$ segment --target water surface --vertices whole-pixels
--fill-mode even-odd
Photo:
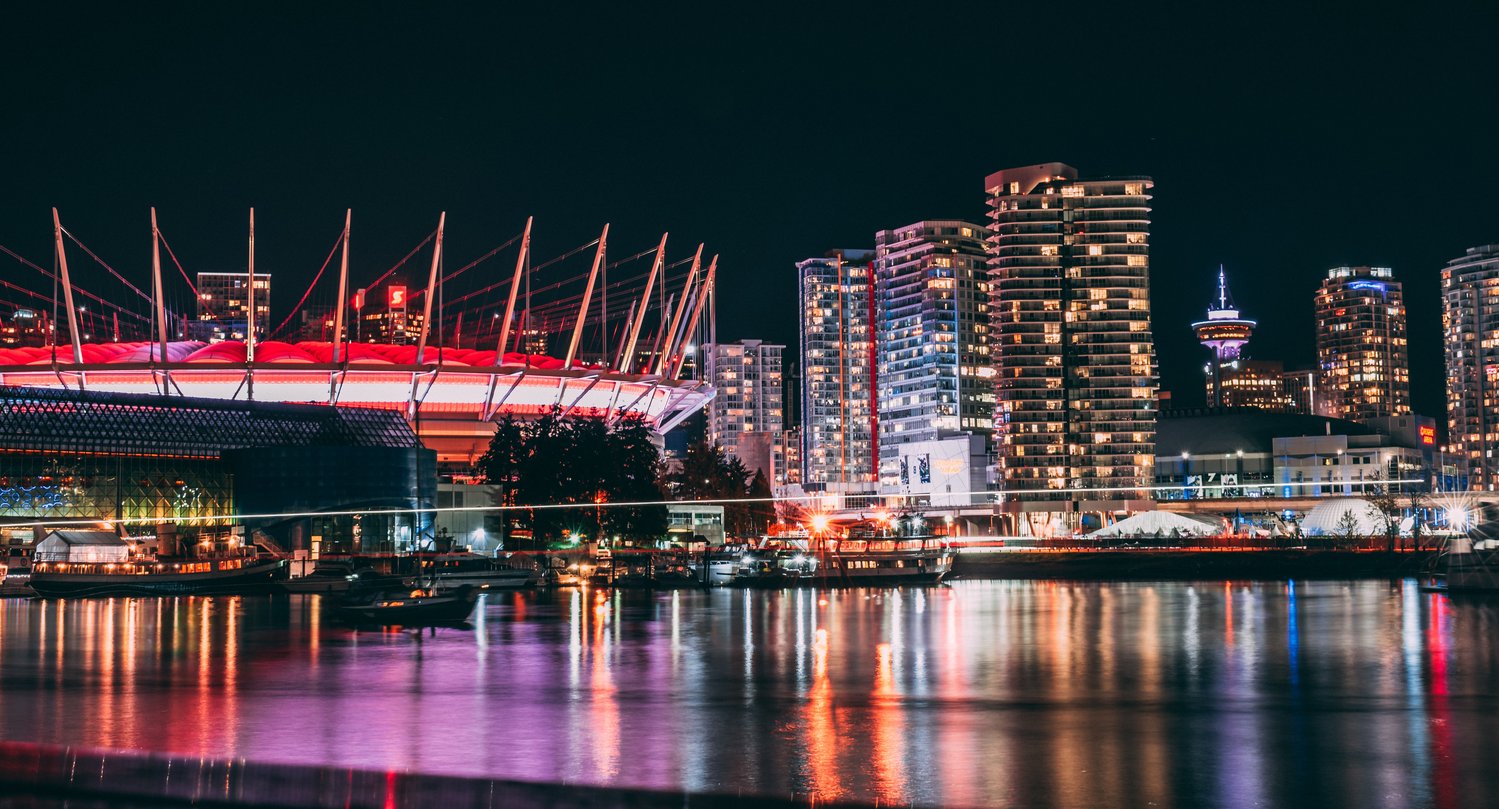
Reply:
[[[479,776],[946,805],[1051,806],[1305,806],[1460,807],[1499,805],[1499,606],[1419,592],[1413,582],[1217,583],[1098,583],[963,581],[940,587],[895,590],[650,592],[562,591],[490,596],[468,631],[351,631],[323,615],[317,597],[0,601],[0,736],[9,739]]]

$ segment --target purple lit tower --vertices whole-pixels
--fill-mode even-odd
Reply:
[[[1209,376],[1207,390],[1207,403],[1209,407],[1219,406],[1223,398],[1221,394],[1223,366],[1237,363],[1243,345],[1248,342],[1256,325],[1254,321],[1242,318],[1238,309],[1234,307],[1227,289],[1225,272],[1220,264],[1218,294],[1215,305],[1209,304],[1207,320],[1193,323],[1192,326],[1200,342],[1211,351],[1211,360],[1206,370]]]

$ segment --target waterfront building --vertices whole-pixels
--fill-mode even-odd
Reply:
[[[873,331],[875,300],[871,250],[838,250],[820,258],[810,258],[797,263],[800,298],[799,362],[802,374],[801,395],[802,484],[809,490],[871,488],[876,480],[877,432],[875,341]]]
[[[878,334],[878,442],[879,480],[883,488],[910,486],[910,479],[899,474],[902,444],[930,442],[967,433],[987,439],[993,434],[993,366],[990,352],[989,291],[985,227],[957,220],[929,220],[877,233],[875,262]]]
[[[710,440],[719,444],[729,456],[736,457],[749,469],[763,471],[768,481],[774,481],[785,462],[780,443],[784,429],[783,410],[783,345],[768,344],[760,340],[743,340],[736,343],[708,344],[704,346],[712,385],[718,393],[709,403],[708,435]]]
[[[1156,468],[1157,500],[1251,497],[1315,497],[1429,489],[1434,462],[1434,420],[1409,414],[1366,424],[1315,415],[1207,409],[1163,413],[1158,423]]]
[[[436,455],[421,447],[401,413],[360,407],[350,408],[0,386],[0,519],[23,521],[83,519],[116,522],[148,533],[158,523],[226,524],[232,514],[332,513],[324,517],[245,518],[246,534],[260,529],[288,551],[390,552],[412,546],[414,508],[431,506],[436,478]],[[356,515],[347,512],[357,507],[381,513]],[[431,518],[420,516],[417,530],[425,530]]]
[[[1237,371],[1242,348],[1248,342],[1256,325],[1254,321],[1241,317],[1229,294],[1224,270],[1220,265],[1217,294],[1207,310],[1207,319],[1191,324],[1198,339],[1210,352],[1210,359],[1206,368],[1207,378],[1206,402],[1208,407],[1233,406],[1224,387],[1224,367],[1230,367]],[[1253,396],[1259,380],[1246,374],[1239,374],[1237,389],[1246,395]]]
[[[189,326],[189,338],[213,342],[232,339],[245,340],[250,304],[249,274],[245,272],[198,272],[197,277],[197,320]],[[271,274],[257,272],[255,276],[254,297],[256,335],[259,339],[268,336],[270,313]]]
[[[1151,179],[1144,177],[1080,179],[1077,169],[1057,162],[995,172],[985,180],[990,206],[994,365],[997,370],[996,430],[1003,489],[1028,494],[1010,502],[1015,510],[1056,508],[1039,501],[1034,492],[1055,492],[1054,499],[1072,499],[1064,491],[1083,488],[1087,499],[1121,500],[1144,495],[1130,490],[1153,481],[1157,378],[1149,304],[1149,246]]]
[[[1448,418],[1448,451],[1472,489],[1493,491],[1499,483],[1495,455],[1499,447],[1499,395],[1493,390],[1499,383],[1494,371],[1499,364],[1499,243],[1468,248],[1463,255],[1449,261],[1441,273]]]
[[[1344,266],[1330,269],[1315,295],[1316,337],[1320,382],[1328,415],[1357,422],[1411,412],[1405,311],[1401,284],[1394,280],[1390,267]]]

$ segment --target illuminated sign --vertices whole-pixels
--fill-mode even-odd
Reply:
[[[352,307],[358,310],[362,310],[365,300],[366,289],[358,289],[354,294],[352,303]]]
[[[1387,288],[1384,283],[1372,281],[1355,281],[1347,285],[1349,289],[1368,289],[1377,291],[1383,294]]]
[[[1425,445],[1433,445],[1435,441],[1435,428],[1432,426],[1419,426],[1418,431],[1420,442]]]
[[[387,290],[387,298],[388,306],[393,309],[400,308],[405,308],[407,297],[407,288],[404,286],[390,286]]]

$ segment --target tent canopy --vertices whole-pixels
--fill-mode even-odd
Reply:
[[[1162,511],[1150,511],[1137,514],[1089,534],[1089,538],[1105,538],[1139,536],[1172,536],[1174,531],[1176,536],[1210,536],[1223,533],[1223,528],[1216,520]]]

